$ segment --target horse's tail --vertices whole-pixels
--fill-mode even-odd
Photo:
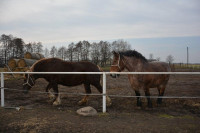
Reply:
[[[100,82],[101,86],[103,85],[102,76],[101,74],[100,78]],[[100,72],[104,72],[102,68],[101,67],[97,65],[98,68]]]

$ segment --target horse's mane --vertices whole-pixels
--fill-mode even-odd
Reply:
[[[119,54],[124,56],[133,57],[140,59],[141,59],[146,62],[147,62],[147,59],[140,53],[135,50],[129,50],[125,51],[119,52]]]

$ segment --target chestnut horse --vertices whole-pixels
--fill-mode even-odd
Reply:
[[[23,87],[26,92],[27,92],[34,86],[35,82],[38,78],[43,78],[47,81],[49,82],[49,83],[46,88],[46,92],[49,92],[49,96],[52,96],[52,93],[50,91],[51,88],[53,88],[55,96],[54,100],[53,105],[59,105],[61,102],[59,93],[58,88],[58,84],[66,86],[75,86],[79,85],[84,84],[84,86],[86,94],[90,94],[91,90],[90,85],[91,85],[95,86],[100,93],[102,93],[102,87],[100,83],[101,74],[90,74],[92,75],[86,74],[25,74],[25,77]],[[101,72],[100,68],[96,65],[92,63],[88,62],[70,62],[64,61],[60,59],[54,58],[49,58],[47,59],[42,59],[33,64],[31,68],[30,67],[30,72]],[[81,105],[87,103],[89,95],[87,95],[78,103]],[[111,104],[109,97],[107,97],[108,103],[109,104]]]
[[[129,51],[121,52],[113,52],[114,56],[113,58],[113,62],[110,69],[110,72],[120,72],[124,70],[125,69],[129,71],[130,72],[170,72],[171,70],[169,64],[162,62],[148,62],[146,58],[141,54],[138,52],[134,50],[127,50]],[[164,74],[159,74],[137,75],[129,74],[128,77],[130,83],[136,94],[136,96],[140,96],[140,94],[139,90],[142,89],[144,90],[145,94],[147,97],[148,103],[148,107],[152,108],[152,101],[151,103],[149,88],[157,88],[159,93],[159,96],[163,96],[164,94],[165,89],[168,82],[169,78],[170,75]],[[137,97],[137,106],[142,106],[141,100],[140,97]],[[158,98],[157,101],[158,105],[162,103],[162,98]],[[116,77],[116,75],[115,74],[111,74],[112,77]]]

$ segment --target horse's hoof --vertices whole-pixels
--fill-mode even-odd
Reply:
[[[107,102],[106,105],[108,107],[110,107],[112,104],[112,102]]]
[[[55,101],[53,102],[53,106],[57,106],[61,104],[61,102]]]
[[[110,97],[107,96],[106,99],[106,106],[108,107],[112,105],[112,99],[111,101]]]
[[[80,106],[87,105],[87,102],[81,100],[81,101],[78,102],[79,107]]]
[[[50,95],[48,96],[50,100],[54,100],[55,98],[55,96],[54,95]]]

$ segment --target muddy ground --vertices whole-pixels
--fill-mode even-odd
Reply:
[[[47,133],[56,132],[89,132],[96,133],[105,132],[145,132],[178,132],[182,133],[187,132],[200,132],[200,99],[164,99],[162,106],[157,106],[156,99],[152,99],[153,103],[153,108],[151,109],[147,108],[147,101],[143,97],[143,107],[141,108],[136,107],[136,98],[127,98],[111,97],[112,101],[112,106],[107,108],[107,113],[103,114],[102,111],[102,96],[90,96],[87,106],[92,106],[98,111],[98,115],[91,117],[84,117],[76,114],[76,110],[85,106],[79,106],[77,103],[83,96],[67,94],[61,94],[62,105],[58,106],[52,106],[52,104],[49,100],[46,94],[39,94],[38,91],[45,92],[45,88],[48,83],[44,80],[39,78],[29,94],[24,94],[20,91],[12,90],[5,90],[5,103],[6,107],[21,107],[20,110],[9,108],[0,108],[0,132],[6,133],[11,132],[49,132]],[[165,96],[200,96],[200,75],[171,75],[165,94]],[[107,90],[108,94],[117,95],[129,95],[127,96],[135,95],[133,90],[131,88],[126,75],[122,75],[118,78],[114,79],[107,75]],[[15,79],[7,79],[4,83],[6,88],[22,90],[23,78],[19,78]],[[80,93],[84,92],[83,86],[70,87],[60,86],[59,87],[60,92],[65,93]],[[151,95],[158,95],[157,89],[151,88]],[[95,88],[91,88],[93,93],[98,93]],[[142,89],[140,94],[144,95]]]

